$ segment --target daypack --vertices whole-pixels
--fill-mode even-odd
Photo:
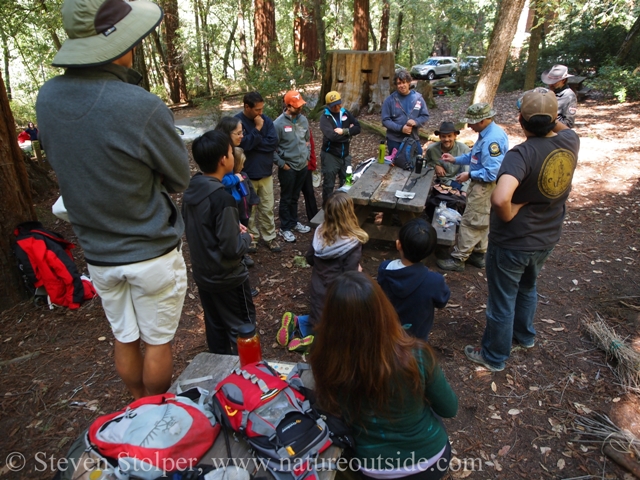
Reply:
[[[256,456],[263,460],[266,468],[278,479],[289,478],[310,480],[317,477],[315,462],[317,455],[331,445],[328,428],[325,422],[311,407],[304,395],[295,389],[265,362],[258,362],[241,368],[237,368],[217,385],[213,399],[214,411],[223,427],[241,433],[253,450]]]
[[[101,470],[105,478],[123,480],[131,478],[149,480],[160,478],[167,472],[185,472],[202,469],[197,465],[213,444],[220,430],[209,405],[204,403],[209,393],[205,390],[194,388],[179,394],[167,393],[142,398],[133,402],[123,410],[99,417],[72,445],[67,456],[67,463],[72,466],[55,477],[63,480],[89,480],[93,471]]]
[[[33,295],[38,287],[44,287],[52,303],[73,309],[77,309],[83,302],[96,296],[95,289],[90,281],[82,278],[75,265],[71,251],[76,246],[72,243],[67,241],[58,233],[45,229],[39,221],[21,223],[15,228],[14,233],[16,240],[12,247],[27,290]]]
[[[407,170],[413,170],[418,154],[418,150],[419,144],[417,140],[410,136],[404,139],[399,148],[393,161],[394,166]]]

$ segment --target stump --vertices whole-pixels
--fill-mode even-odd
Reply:
[[[385,51],[359,51],[338,50],[327,52],[326,65],[323,80],[323,85],[318,104],[324,105],[324,95],[330,91],[335,90],[341,94],[343,106],[353,114],[357,115],[364,109],[370,113],[380,110],[384,99],[390,94],[395,70],[395,53]]]

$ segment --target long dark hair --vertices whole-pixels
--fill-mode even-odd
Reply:
[[[414,354],[418,349],[423,351],[426,375],[430,377],[436,362],[434,353],[427,344],[406,334],[401,325],[394,308],[378,284],[365,274],[357,272],[347,272],[336,279],[327,292],[321,321],[317,327],[312,351],[309,359],[314,375],[316,392],[321,406],[331,413],[341,415],[344,407],[348,416],[357,416],[365,399],[374,414],[384,415],[393,390],[400,386],[398,392],[409,390],[418,396],[422,395],[424,384],[421,380],[420,368]]]
[[[214,130],[219,130],[224,132],[231,137],[231,133],[235,130],[240,122],[239,118],[228,116],[223,116],[216,125]]]

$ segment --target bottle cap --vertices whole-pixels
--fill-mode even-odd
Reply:
[[[352,174],[352,168],[351,166],[347,166],[346,171],[347,174]]]
[[[254,336],[256,332],[256,326],[252,323],[247,323],[238,327],[238,337],[241,338],[250,338]]]
[[[385,144],[385,141],[383,140],[381,141],[380,142],[381,145]]]

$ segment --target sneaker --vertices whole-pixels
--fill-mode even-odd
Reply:
[[[279,230],[279,235],[287,242],[291,243],[296,241],[296,238],[294,234],[289,230]]]
[[[471,361],[479,364],[483,366],[487,369],[493,372],[498,372],[504,370],[504,366],[498,367],[492,365],[487,362],[482,355],[480,347],[475,347],[471,345],[467,345],[464,349],[464,352],[467,358]]]
[[[306,233],[310,232],[311,228],[298,222],[294,228],[294,230],[300,233]]]
[[[439,268],[443,270],[452,271],[463,272],[465,268],[465,262],[458,259],[452,258],[454,257],[450,257],[446,259],[436,259],[436,263]]]
[[[297,317],[291,312],[285,312],[282,318],[281,326],[277,333],[276,339],[278,344],[282,346],[288,346],[289,342],[291,339],[294,331],[297,326]]]
[[[271,240],[266,242],[267,246],[271,252],[275,252],[278,253],[282,251],[281,248],[281,247],[278,242],[274,239]]]
[[[484,269],[486,265],[485,258],[485,254],[483,253],[477,253],[473,252],[469,257],[466,262],[478,268],[483,269]]]
[[[258,243],[255,241],[253,241],[250,246],[248,250],[248,253],[257,253],[258,247]]]
[[[304,353],[308,352],[309,348],[314,340],[314,335],[309,335],[302,338],[295,338],[290,341],[288,345],[288,350],[291,352],[297,352]]]
[[[253,267],[255,264],[254,260],[248,255],[244,255],[244,262],[247,267]]]
[[[519,348],[527,350],[533,348],[535,345],[535,340],[532,340],[531,343],[527,344],[520,343],[520,342],[514,339],[516,345],[511,349],[514,350]]]

